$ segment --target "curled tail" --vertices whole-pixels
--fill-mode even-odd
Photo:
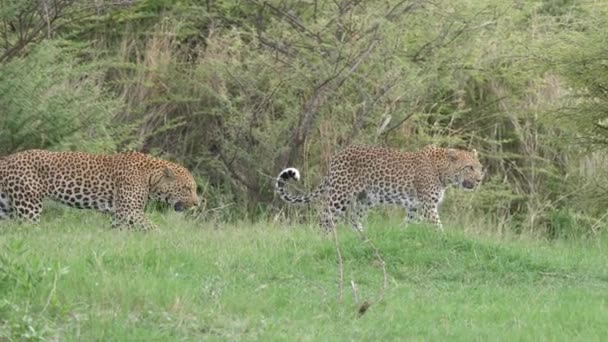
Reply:
[[[275,186],[275,190],[282,200],[287,201],[285,202],[300,204],[309,203],[317,198],[323,191],[323,184],[319,185],[316,190],[310,193],[302,195],[296,195],[288,193],[285,187],[286,182],[292,178],[296,180],[296,181],[300,179],[300,173],[297,169],[293,168],[287,168],[280,172],[276,180]]]

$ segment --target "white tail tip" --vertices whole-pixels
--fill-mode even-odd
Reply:
[[[299,180],[300,178],[300,172],[295,168],[287,168],[280,172],[278,178],[285,180],[289,180],[287,179],[294,178],[295,180]]]

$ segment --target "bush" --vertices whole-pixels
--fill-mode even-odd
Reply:
[[[120,109],[120,102],[102,88],[103,74],[97,64],[85,63],[77,57],[83,47],[60,41],[47,41],[35,47],[27,56],[13,60],[4,65],[0,65],[0,155],[32,148],[61,149],[68,149],[92,151],[114,151],[120,142],[123,131],[111,121]]]

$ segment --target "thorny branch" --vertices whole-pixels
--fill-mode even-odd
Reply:
[[[306,103],[303,110],[300,115],[299,123],[295,132],[292,136],[291,142],[287,150],[280,159],[280,162],[283,166],[289,164],[295,156],[296,152],[300,149],[315,121],[316,115],[329,96],[339,89],[356,71],[363,61],[366,60],[377,45],[378,40],[372,38],[366,48],[355,57],[335,74],[329,77],[316,86],[311,97]]]
[[[94,16],[98,11],[91,11],[94,9],[98,10],[100,5],[96,2],[71,0],[43,0],[39,1],[29,0],[22,0],[29,3],[21,7],[18,12],[13,18],[5,18],[0,28],[3,41],[0,47],[0,63],[4,63],[21,53],[31,44],[46,39],[51,38],[58,29],[64,25],[74,23],[87,17]],[[135,0],[117,0],[115,1],[104,2],[103,6],[108,7],[129,5],[135,2]]]

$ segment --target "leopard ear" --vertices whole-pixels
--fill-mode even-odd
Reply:
[[[449,158],[450,161],[454,161],[458,160],[458,151],[454,149],[450,148],[449,150],[448,148],[447,154]]]
[[[176,177],[174,172],[169,167],[165,167],[163,170],[163,175],[168,178],[171,179],[175,179]]]
[[[475,158],[479,157],[478,156],[478,151],[475,149],[472,150],[472,151]]]

